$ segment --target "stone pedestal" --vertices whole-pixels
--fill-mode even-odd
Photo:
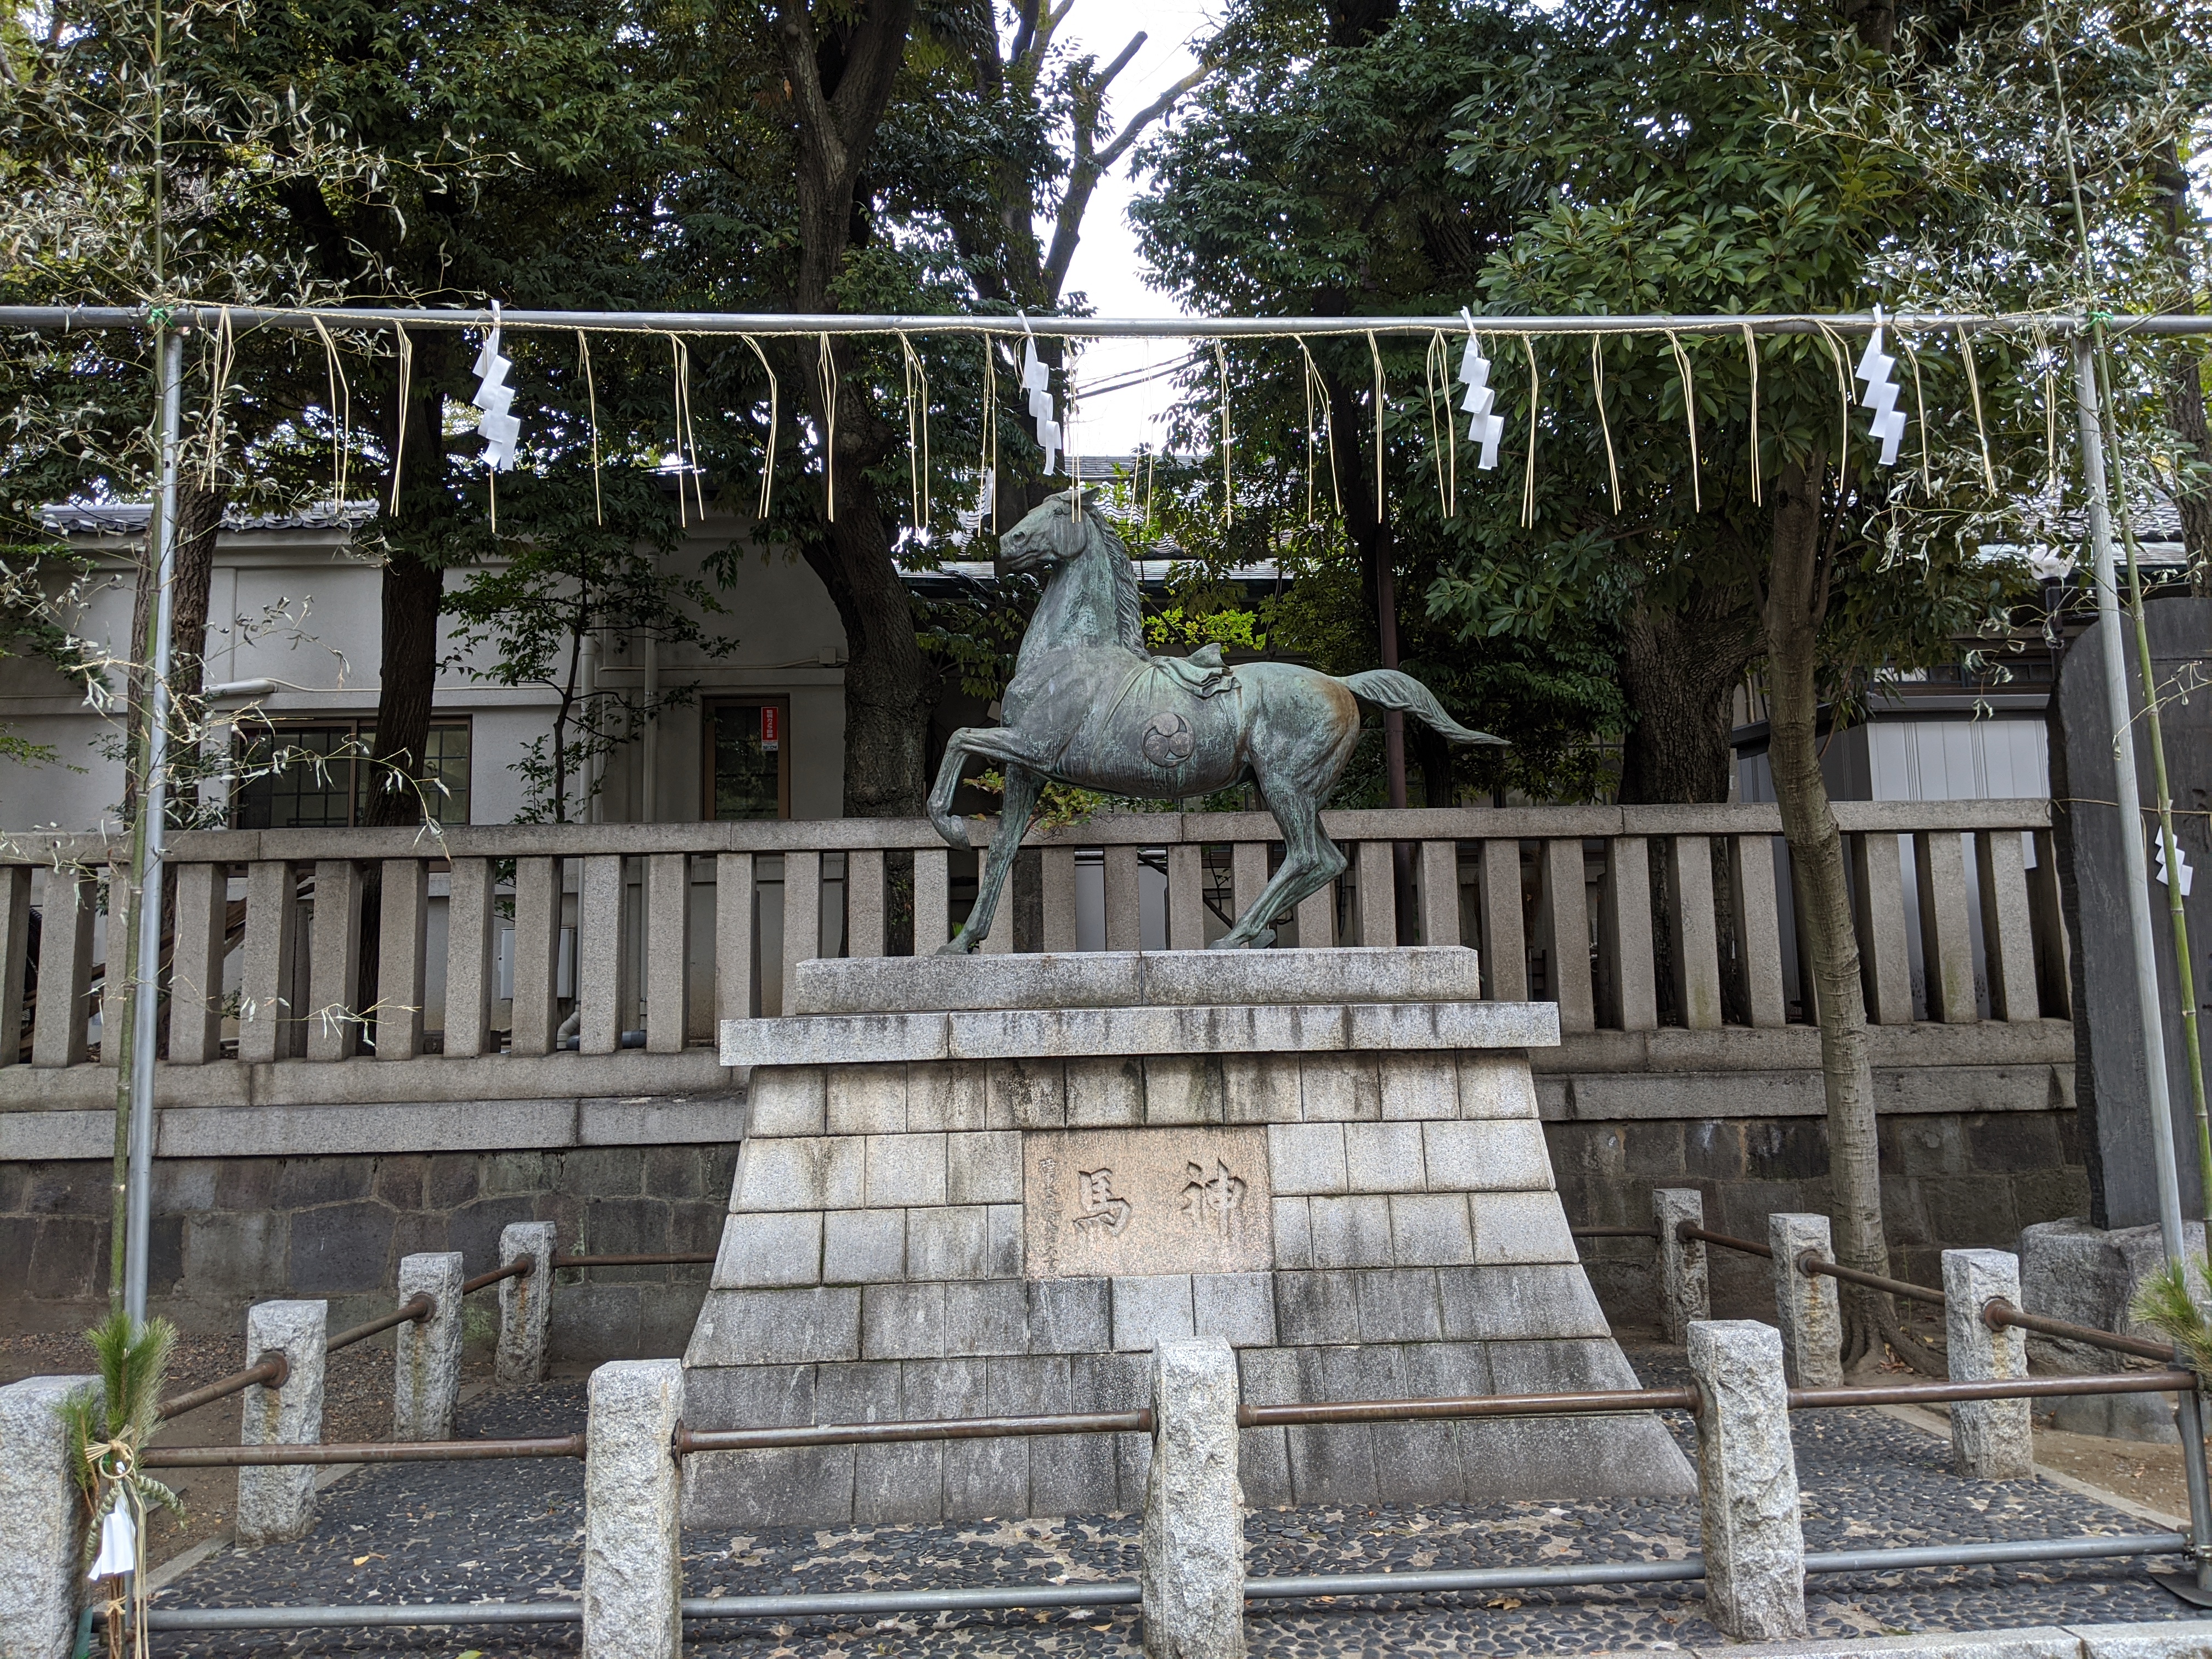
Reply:
[[[1480,1001],[1474,951],[1438,948],[824,960],[797,967],[784,1018],[724,1023],[723,1063],[752,1066],[750,1120],[718,1261],[687,1355],[687,1421],[703,1428],[1121,1409],[1150,1403],[1152,1349],[1175,1339],[1220,1339],[1236,1349],[1243,1398],[1257,1403],[1635,1387],[1583,1272],[1553,1184],[1525,1050],[1558,1042],[1553,1006]],[[689,1460],[690,1521],[705,1526],[1043,1515],[1141,1507],[1151,1446],[1133,1434],[726,1454]],[[1248,1503],[1291,1503],[1687,1493],[1690,1468],[1656,1418],[1248,1429],[1239,1462]]]
[[[2161,1340],[2158,1332],[2134,1323],[2128,1310],[2144,1280],[2166,1263],[2162,1230],[2155,1224],[2106,1231],[2076,1218],[2027,1226],[2019,1237],[2020,1304],[2027,1311],[2142,1340]],[[2033,1403],[2033,1413],[2062,1431],[2173,1444],[2179,1438],[2171,1395],[2135,1394],[2059,1398]],[[2100,1375],[2154,1364],[2087,1345],[2031,1334],[2026,1340],[2031,1369],[2040,1374]],[[2185,1249],[2191,1261],[2202,1261],[2206,1252],[2205,1224],[2191,1220],[2184,1224]]]

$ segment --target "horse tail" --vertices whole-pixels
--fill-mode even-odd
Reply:
[[[1381,669],[1341,677],[1340,681],[1360,700],[1386,709],[1411,713],[1449,740],[1458,743],[1510,746],[1505,739],[1465,727],[1453,720],[1425,687],[1408,675],[1395,670]]]

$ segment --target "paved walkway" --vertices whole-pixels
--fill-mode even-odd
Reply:
[[[215,1555],[162,1594],[157,1606],[572,1599],[580,1592],[583,1484],[578,1464],[550,1461],[390,1466],[358,1473],[323,1494],[316,1533],[299,1545]],[[692,1596],[1134,1577],[1139,1532],[1135,1516],[1087,1516],[1055,1522],[1012,1522],[686,1534],[686,1594]],[[1953,1476],[1944,1442],[1877,1412],[1819,1411],[1794,1419],[1809,1551],[2157,1530],[2148,1523],[2046,1481],[1988,1484]],[[1247,1618],[1251,1651],[1267,1659],[1404,1654],[1551,1655],[1717,1644],[1698,1583],[1651,1587],[1254,1605]],[[1676,1558],[1697,1547],[1694,1500],[1637,1500],[1614,1504],[1524,1503],[1260,1510],[1249,1522],[1253,1574]],[[2149,1562],[2117,1562],[1816,1577],[1808,1600],[1814,1637],[2182,1619],[2193,1613],[2147,1577]],[[690,1622],[686,1652],[698,1656],[1137,1655],[1133,1608],[863,1620]],[[161,1635],[157,1655],[483,1654],[486,1658],[576,1653],[580,1633],[574,1626]],[[462,1436],[567,1433],[583,1426],[580,1382],[489,1397],[462,1411]],[[1660,1386],[1684,1376],[1674,1355],[1646,1350],[1630,1355],[1645,1382]]]

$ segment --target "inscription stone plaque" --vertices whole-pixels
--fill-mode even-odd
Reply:
[[[1027,1132],[1024,1137],[1024,1276],[1034,1279],[1253,1272],[1273,1267],[1271,1198],[1264,1128],[1171,1127]]]

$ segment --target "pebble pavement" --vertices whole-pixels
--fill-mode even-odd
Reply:
[[[161,1594],[159,1607],[574,1598],[580,1593],[583,1479],[574,1462],[538,1461],[392,1466],[358,1473],[324,1493],[314,1535],[297,1545],[216,1554]],[[1091,1515],[1059,1521],[896,1525],[685,1535],[687,1595],[701,1596],[1134,1577],[1138,1564],[1139,1517]],[[1794,1419],[1808,1551],[2154,1530],[2150,1524],[2048,1482],[1982,1483],[1952,1475],[1945,1442],[1875,1411],[1819,1411]],[[1695,1584],[1253,1604],[1246,1621],[1251,1652],[1266,1659],[1346,1659],[1365,1655],[1546,1655],[1691,1647],[1718,1643]],[[1252,1573],[1401,1570],[1587,1559],[1674,1559],[1697,1548],[1695,1499],[1639,1499],[1606,1504],[1580,1502],[1266,1510],[1248,1519]],[[2189,1618],[2195,1614],[2147,1577],[2155,1561],[2117,1561],[1816,1577],[1808,1602],[1814,1638]],[[1138,1655],[1133,1607],[864,1619],[687,1622],[686,1653],[697,1656]],[[152,1650],[167,1659],[395,1652],[512,1659],[579,1652],[580,1629],[574,1626],[156,1634]],[[492,1395],[462,1411],[461,1436],[570,1433],[584,1423],[583,1384],[567,1382]],[[1648,1385],[1686,1382],[1678,1352],[1644,1349],[1629,1356]],[[1688,1419],[1669,1413],[1686,1443]]]

